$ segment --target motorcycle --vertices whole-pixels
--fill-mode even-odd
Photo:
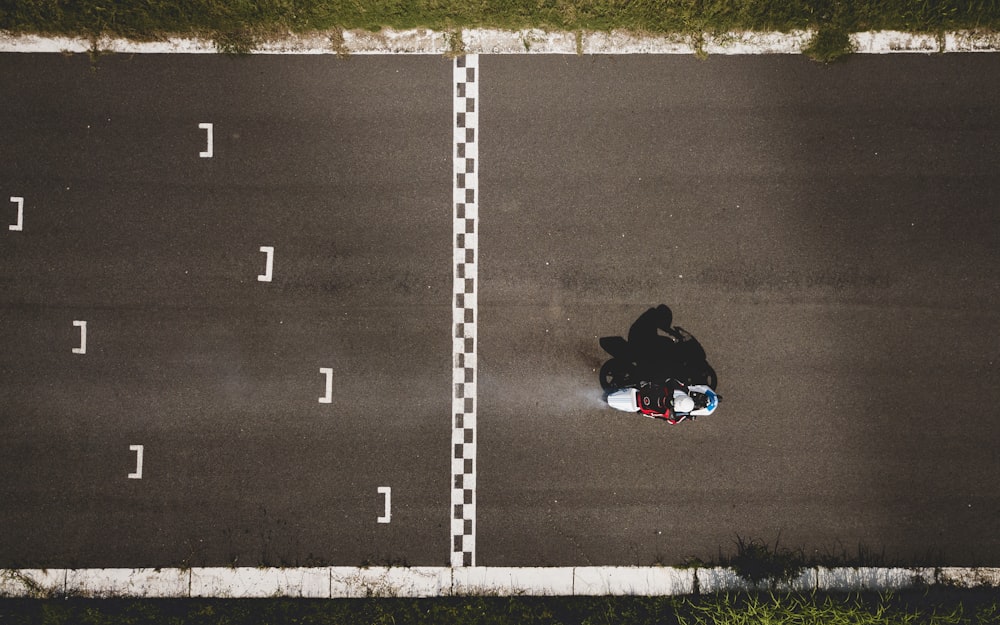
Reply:
[[[608,393],[607,400],[610,407],[622,411],[642,414],[649,417],[671,420],[680,420],[686,417],[710,415],[716,411],[722,397],[707,385],[699,384],[690,386],[676,380],[668,380],[665,385],[643,382],[631,387],[621,388]],[[678,402],[677,397],[690,397],[690,403],[685,412],[677,412],[674,407]]]
[[[619,336],[600,338],[600,346],[613,357],[600,368],[600,380],[608,404],[614,409],[672,420],[712,414],[722,398],[716,392],[718,380],[714,369],[708,364],[705,350],[693,336],[681,327],[672,325],[672,313],[666,305],[660,305],[645,312],[631,325],[627,340]]]

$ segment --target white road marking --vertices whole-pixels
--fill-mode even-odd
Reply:
[[[142,479],[143,457],[144,445],[130,445],[128,449],[136,453],[136,471],[127,475],[129,479]]]
[[[471,54],[455,58],[453,76],[453,320],[452,328],[453,352],[452,442],[451,453],[451,565],[457,567],[475,567],[476,480],[477,353],[478,178],[478,55]]]
[[[384,515],[377,518],[377,522],[381,524],[387,524],[391,522],[391,487],[378,487],[377,491],[379,494],[384,495]]]
[[[207,134],[207,146],[206,150],[199,153],[199,156],[203,158],[213,158],[213,123],[200,123],[198,128],[206,130]]]
[[[80,320],[74,320],[73,325],[80,328],[80,347],[71,349],[73,354],[86,354],[87,338],[87,322]]]
[[[17,205],[17,219],[15,224],[9,225],[9,231],[22,231],[23,227],[23,205],[24,201],[23,197],[10,196],[10,201]]]
[[[326,376],[325,396],[318,398],[319,403],[323,403],[327,404],[332,403],[332,392],[333,368],[320,368],[320,373]]]
[[[274,246],[261,246],[259,251],[266,254],[266,258],[265,273],[261,275],[258,275],[258,281],[265,282],[272,282]]]

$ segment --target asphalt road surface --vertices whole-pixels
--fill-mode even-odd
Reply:
[[[1000,559],[1000,428],[997,424],[1000,302],[1000,224],[997,213],[1000,119],[1000,57],[993,55],[859,57],[825,67],[798,57],[481,57],[477,565],[677,564],[731,552],[738,535],[822,555],[883,555],[887,563],[994,564]],[[0,54],[0,130],[0,566],[337,565],[448,563],[451,354],[451,60],[432,57],[113,56],[101,58]],[[725,399],[717,414],[673,427],[602,406],[597,371],[605,358],[597,338],[623,334],[647,307],[662,303],[704,345]],[[23,231],[11,231],[17,208],[7,197],[23,197]],[[380,523],[385,501],[378,488],[391,487],[391,523]],[[260,282],[269,254],[259,248],[273,247],[273,279]],[[203,159],[208,134],[201,123],[213,123],[213,156]],[[137,468],[135,445],[143,445],[142,478],[128,478]],[[82,330],[73,322],[86,321],[86,354],[78,354]],[[333,384],[330,404],[323,403],[326,369]]]
[[[825,68],[798,57],[490,59],[483,60],[480,428],[479,559],[494,564],[669,564],[731,552],[738,536],[802,550],[808,555],[885,556],[887,560],[981,563],[1000,559],[1000,478],[998,406],[1000,222],[997,218],[1000,83],[990,78],[1000,59],[990,56],[856,58]],[[702,341],[725,400],[715,415],[673,428],[599,406],[595,370],[603,360],[597,337],[623,334],[645,308],[662,302],[673,308],[674,321]]]
[[[0,61],[5,84],[20,85],[3,98],[2,194],[25,197],[23,232],[3,232],[1,491],[2,564],[57,566],[280,565],[448,562],[450,336],[441,320],[450,319],[450,63],[438,58],[359,59],[355,62],[299,57],[239,59],[190,56],[115,56],[91,65],[86,57],[5,55]],[[391,487],[391,523],[377,523],[385,508],[379,487]],[[73,320],[87,321],[87,353],[72,354],[81,339]],[[129,480],[138,460],[130,445],[143,445],[143,478]],[[213,157],[201,158],[208,137],[200,123],[213,123]],[[259,248],[273,247],[271,282],[262,282],[268,256]],[[332,368],[331,404],[324,404],[326,373]]]

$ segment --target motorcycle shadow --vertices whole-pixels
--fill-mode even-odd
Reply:
[[[599,340],[601,346],[612,358],[603,364],[599,373],[601,386],[605,392],[636,385],[641,382],[662,382],[670,378],[678,379],[690,385],[705,384],[715,390],[718,384],[717,374],[708,362],[705,350],[697,339],[681,327],[672,325],[672,313],[667,305],[661,305],[655,308],[650,308],[633,323],[629,331],[628,339],[618,336],[604,337]]]

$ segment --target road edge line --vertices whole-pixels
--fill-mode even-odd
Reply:
[[[754,591],[817,592],[903,591],[940,587],[960,589],[1000,589],[1000,567],[808,567],[792,580],[748,580],[726,567],[639,567],[617,566],[565,567],[203,567],[181,568],[0,569],[0,598],[274,598],[324,598],[490,596],[672,596]]]

